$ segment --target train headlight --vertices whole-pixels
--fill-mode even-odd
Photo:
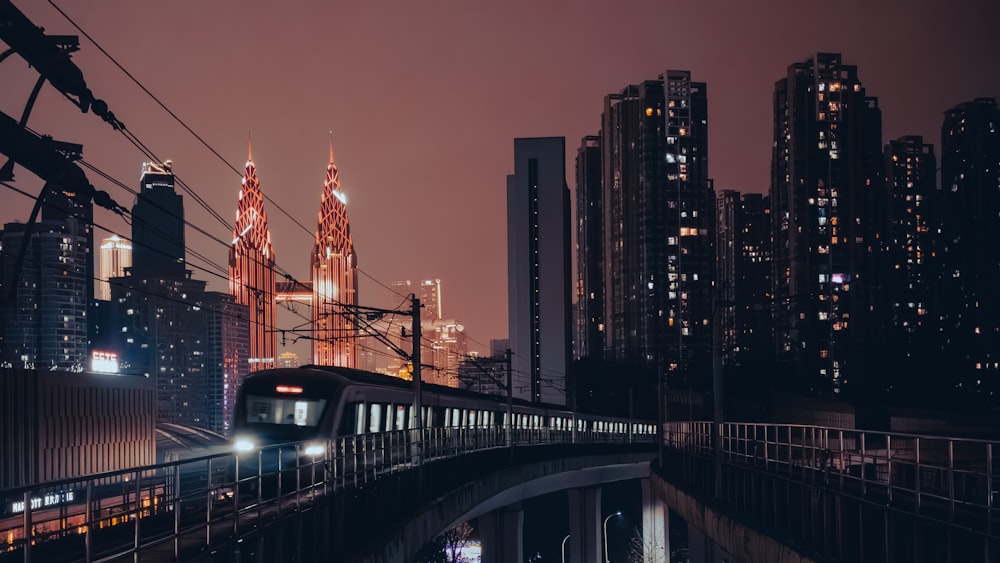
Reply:
[[[246,453],[254,451],[257,447],[257,445],[253,439],[246,437],[237,437],[234,441],[233,445],[234,449],[237,453]]]
[[[306,444],[304,451],[305,455],[310,456],[319,456],[325,454],[325,445],[321,443],[314,442]]]

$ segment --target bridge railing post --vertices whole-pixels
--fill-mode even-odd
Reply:
[[[893,498],[892,471],[892,444],[891,435],[887,433],[886,438],[886,483],[888,500],[891,502]]]
[[[992,531],[993,501],[993,476],[992,443],[986,443],[986,491],[987,529]]]
[[[861,470],[860,474],[861,480],[861,487],[862,495],[867,494],[866,485],[866,469],[867,465],[866,454],[866,435],[863,430],[860,435],[860,451],[861,455],[860,466]]]
[[[923,469],[921,465],[921,454],[920,439],[918,436],[915,440],[915,508],[918,513],[921,507],[921,485]]]
[[[212,524],[212,500],[208,492],[209,498],[206,499],[206,519],[205,523],[206,537],[206,541],[205,545],[209,548],[211,547],[211,540],[212,536],[211,532]],[[234,480],[232,483],[232,487],[234,503],[234,508],[238,506],[238,454],[233,454],[234,472]],[[207,471],[210,476],[212,472],[212,458],[207,459]]]
[[[954,516],[955,506],[954,465],[954,442],[950,438],[948,441],[948,464],[947,468],[949,501],[949,511]]]
[[[180,465],[173,466],[173,499],[174,523],[173,537],[174,551],[174,559],[180,561],[180,536],[181,492]],[[209,473],[208,482],[210,492],[212,487],[211,478],[211,473]],[[90,495],[90,486],[88,482],[88,498]],[[89,562],[89,549],[87,559]]]
[[[33,537],[32,511],[31,500],[31,490],[25,490],[22,495],[23,508],[22,527],[22,536],[24,540],[24,563],[31,563],[31,556]]]
[[[141,486],[142,476],[142,471],[135,471],[135,504],[134,531],[133,562],[139,563],[140,533],[140,519],[142,508],[141,504],[142,502],[141,497],[142,490]]]

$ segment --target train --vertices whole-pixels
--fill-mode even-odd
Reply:
[[[329,441],[345,437],[411,431],[420,428],[431,434],[466,430],[510,439],[512,435],[550,436],[554,433],[562,434],[561,439],[588,441],[597,437],[625,442],[638,437],[650,440],[655,432],[655,422],[578,413],[560,405],[534,403],[518,399],[509,400],[505,397],[425,383],[421,387],[421,425],[417,425],[414,409],[413,382],[400,378],[343,367],[305,365],[300,367],[262,370],[251,374],[238,389],[232,424],[232,444],[237,453],[247,453],[275,444],[302,443],[305,455],[320,456]]]

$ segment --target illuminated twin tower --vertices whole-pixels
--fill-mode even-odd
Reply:
[[[345,199],[334,160],[331,140],[330,152],[311,257],[311,277],[310,281],[276,280],[275,255],[263,205],[264,201],[249,146],[229,258],[230,292],[238,302],[249,307],[250,321],[250,372],[274,367],[276,354],[276,304],[284,300],[310,304],[311,314],[312,363],[356,368],[357,358],[356,324],[351,320],[352,308],[357,302],[357,260],[350,232]]]

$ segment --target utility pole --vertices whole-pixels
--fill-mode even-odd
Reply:
[[[508,447],[512,447],[512,430],[513,426],[512,409],[512,356],[511,349],[507,348],[505,353],[506,369],[507,403],[507,420],[506,439]]]
[[[413,367],[412,375],[413,389],[413,407],[415,414],[415,418],[417,434],[417,456],[418,464],[422,463],[421,456],[423,436],[422,387],[421,364],[421,336],[420,301],[415,295],[411,293],[412,311],[412,333],[413,343],[410,357]]]

